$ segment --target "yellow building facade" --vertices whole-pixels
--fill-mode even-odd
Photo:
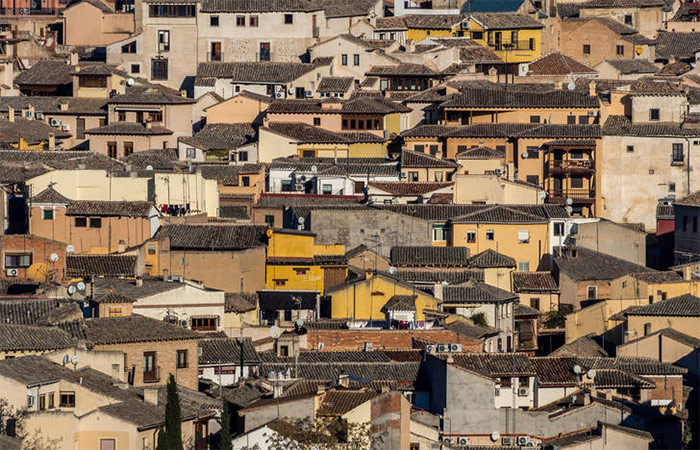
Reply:
[[[542,29],[543,25],[525,15],[508,13],[480,13],[471,15],[468,19],[468,28],[471,39],[492,50],[506,63],[520,63],[533,61],[541,56]]]

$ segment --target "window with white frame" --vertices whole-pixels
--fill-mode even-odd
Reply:
[[[529,243],[530,239],[530,234],[529,230],[520,230],[518,233],[518,242],[521,244],[525,243]]]
[[[433,227],[433,241],[438,241],[442,242],[447,240],[447,229],[444,224],[434,224]]]

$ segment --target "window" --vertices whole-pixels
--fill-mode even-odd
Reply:
[[[434,174],[434,181],[439,182],[443,182],[444,174],[444,172],[442,171],[436,171]]]
[[[291,192],[292,189],[291,180],[282,180],[281,185],[281,191],[284,192]]]
[[[590,55],[591,53],[591,48],[589,44],[584,44],[583,47],[583,54],[586,55]]]
[[[649,114],[650,120],[651,120],[655,121],[660,120],[660,109],[656,108],[651,108],[650,111],[650,116]]]
[[[698,229],[698,219],[697,217],[693,217],[693,233],[697,233]]]
[[[148,249],[148,255],[155,255],[156,253],[156,245],[154,244],[148,244],[147,251]]]
[[[264,221],[270,228],[274,228],[275,224],[275,219],[274,215],[265,215],[264,220]]]
[[[571,177],[570,180],[570,184],[571,188],[583,188],[583,178],[581,177]]]
[[[186,158],[189,159],[194,159],[196,156],[196,152],[195,148],[193,148],[189,147],[191,148],[186,148]]]
[[[210,61],[221,61],[222,59],[221,42],[211,42],[210,45]]]
[[[649,336],[647,335],[651,334],[651,323],[645,323],[644,326],[644,336]]]
[[[286,284],[287,280],[285,279],[274,279],[273,281],[276,287],[284,287]]]
[[[284,24],[293,24],[293,14],[285,14],[284,17]]]
[[[17,254],[13,255],[9,254],[5,254],[5,268],[25,268],[31,266],[32,262],[32,254]]]
[[[512,385],[512,381],[510,377],[504,377],[500,378],[500,386],[503,388],[510,388]]]
[[[177,350],[177,367],[178,369],[187,368],[188,366],[188,362],[187,358],[188,354],[187,350]]]
[[[595,286],[588,286],[587,289],[587,299],[590,300],[595,300],[597,297],[597,287]]]
[[[418,182],[419,180],[419,175],[417,171],[409,171],[408,174],[408,180],[411,182]]]
[[[151,78],[154,80],[168,80],[168,59],[153,59],[152,62]]]
[[[630,14],[624,16],[624,23],[625,25],[632,26],[633,24],[633,19],[632,15],[628,15]]]
[[[39,397],[39,410],[45,410],[46,408],[46,394],[41,394]]]
[[[302,157],[307,158],[311,158],[315,157],[315,151],[313,150],[303,150],[302,153]]]
[[[634,151],[634,146],[630,145],[629,144],[626,148],[626,151],[629,153],[633,153]]]
[[[466,233],[466,237],[467,243],[475,243],[476,241],[476,231],[472,230],[468,230]]]
[[[123,122],[126,121],[126,112],[122,111],[118,112],[118,120],[119,122]]]
[[[424,153],[425,146],[423,145],[415,145],[413,150],[419,152]]]
[[[322,187],[322,193],[325,195],[331,195],[332,193],[332,185],[330,184],[323,184]]]
[[[191,329],[198,331],[215,331],[217,324],[217,317],[191,317]]]
[[[313,125],[316,126],[320,126],[321,124],[321,118],[319,117],[314,117],[313,120]]]
[[[107,88],[107,78],[104,76],[79,75],[78,80],[80,87],[93,88]]]
[[[530,235],[529,230],[520,230],[518,233],[518,241],[520,244],[529,243],[530,241]]]
[[[149,112],[148,117],[151,122],[163,122],[163,112],[161,111],[155,111],[153,112]]]
[[[169,30],[158,30],[158,48],[159,52],[166,52],[170,51],[170,40],[169,38],[170,34]]]
[[[342,54],[341,57],[341,65],[346,66],[348,65],[348,55],[346,54]]]
[[[244,27],[245,25],[246,20],[245,16],[237,16],[236,19],[236,26],[240,27]]]
[[[53,220],[54,218],[54,211],[51,209],[44,209],[42,214],[43,220]]]
[[[616,54],[619,56],[624,56],[624,46],[622,45],[617,45],[616,48]]]
[[[518,377],[518,386],[521,387],[528,387],[529,385],[529,377],[525,376],[520,376],[522,377]]]
[[[681,143],[673,143],[672,150],[672,163],[682,163],[684,160],[683,144]]]
[[[90,228],[101,228],[102,225],[101,218],[90,218],[89,224]]]
[[[495,239],[495,234],[493,230],[487,230],[485,236],[487,241],[494,241]]]
[[[121,49],[121,53],[124,54],[135,54],[137,50],[136,45],[136,41],[134,41],[129,43],[122,45]]]
[[[213,27],[218,27],[219,25],[219,16],[210,16],[210,26]]]
[[[434,224],[433,227],[433,241],[437,241],[442,242],[447,240],[447,230],[444,224]]]
[[[529,272],[529,262],[525,261],[523,262],[519,262],[518,265],[518,271],[521,272]]]
[[[124,144],[124,155],[125,157],[131,155],[134,151],[134,146],[133,142],[127,141],[125,141]]]
[[[246,187],[250,186],[250,177],[248,176],[242,176],[241,178],[241,182],[242,186]]]
[[[353,65],[355,66],[359,66],[360,64],[360,55],[358,54],[354,54],[353,57]]]
[[[687,232],[688,218],[687,216],[683,216],[682,223],[682,230],[683,232]]]
[[[107,152],[109,157],[112,158],[116,159],[117,157],[117,142],[115,141],[108,141],[107,144]]]
[[[292,270],[294,270],[296,275],[301,276],[306,275],[309,269],[307,268],[295,268]]]
[[[530,118],[530,123],[540,123],[540,116],[538,115],[531,115]]]
[[[249,26],[252,27],[258,27],[258,16],[250,16],[249,19]]]
[[[578,116],[578,123],[580,124],[584,124],[584,125],[589,123],[589,117],[586,115],[580,115],[582,116]]]
[[[530,159],[535,159],[539,158],[539,149],[538,147],[534,147],[530,146],[532,147],[527,147],[527,158]]]
[[[195,9],[194,5],[174,5],[149,5],[149,17],[195,17]]]
[[[247,162],[248,160],[248,151],[239,151],[238,154],[238,161],[241,162]]]
[[[60,399],[59,406],[61,407],[65,407],[70,408],[75,407],[75,392],[67,392],[64,391],[60,392]]]
[[[554,236],[564,236],[564,231],[565,227],[563,226],[566,225],[562,222],[555,222],[553,225]]]
[[[568,115],[567,118],[567,124],[575,124],[576,122],[576,116],[574,115]]]
[[[539,185],[539,176],[537,175],[527,175],[526,178],[526,182],[537,186]]]
[[[140,64],[131,64],[130,69],[131,73],[134,74],[139,74],[140,72]]]
[[[675,192],[676,188],[676,184],[674,183],[669,183],[669,192]]]
[[[87,218],[83,217],[76,217],[74,220],[74,226],[80,228],[82,228],[87,227]]]
[[[48,409],[54,409],[55,407],[55,397],[54,392],[51,392],[47,394],[48,402]]]
[[[540,299],[538,298],[531,298],[530,301],[531,308],[532,307],[539,310],[540,308]]]
[[[109,317],[121,317],[122,315],[122,308],[120,307],[109,307],[108,314]]]

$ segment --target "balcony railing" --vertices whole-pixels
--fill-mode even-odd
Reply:
[[[549,165],[550,168],[565,169],[587,169],[594,170],[594,161],[581,159],[582,160],[550,160]]]
[[[0,7],[0,16],[56,16],[60,10],[56,8],[10,8]]]
[[[146,383],[156,383],[160,381],[160,366],[156,366],[153,371],[144,371],[143,374],[143,382]]]
[[[521,51],[525,50],[530,51],[535,51],[535,42],[528,40],[522,41],[518,41],[510,42],[489,42],[488,45],[492,50],[497,51]]]
[[[571,198],[574,200],[591,200],[595,198],[595,192],[593,189],[583,188],[570,188],[566,189],[549,189],[549,197],[556,199],[562,199]]]

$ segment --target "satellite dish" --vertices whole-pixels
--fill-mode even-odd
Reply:
[[[79,361],[79,357],[76,355],[75,355],[71,358],[71,362],[73,365],[77,365]]]
[[[74,285],[70,285],[67,289],[68,294],[72,296],[73,295],[75,294],[77,290],[75,286]]]
[[[550,123],[550,125],[553,121],[553,115],[551,114],[550,113],[548,123]]]
[[[305,222],[305,218],[303,217],[298,217],[297,222],[301,225],[303,225]]]
[[[59,260],[59,256],[55,253],[52,253],[50,256],[50,261],[54,263],[58,261]]]
[[[304,325],[304,321],[301,319],[297,319],[295,322],[296,326],[299,328],[300,328]]]
[[[491,440],[495,442],[499,440],[500,438],[500,433],[497,431],[493,431],[490,435]]]
[[[146,168],[147,171],[152,171],[154,170],[153,167],[154,166],[148,165]]]
[[[70,245],[69,244],[66,248],[66,250],[68,253],[72,253],[76,250],[74,250],[74,246]]]
[[[388,271],[390,275],[395,275],[397,274],[397,270],[396,268],[392,266],[393,267],[389,267]]]
[[[575,365],[573,368],[574,373],[577,374],[581,374],[583,370],[581,366],[579,365]]]
[[[133,78],[128,78],[130,79],[127,79],[126,83],[129,87],[133,86],[135,82]]]
[[[571,198],[567,198],[566,200],[566,204],[570,206],[571,205],[573,204],[573,199]]]
[[[85,291],[86,287],[85,283],[81,281],[82,282],[78,282],[77,285],[78,290],[82,292]]]
[[[566,209],[567,213],[570,214],[573,212],[573,208],[571,206],[567,206]]]
[[[321,350],[325,347],[325,344],[323,342],[319,342],[318,345],[318,349]]]
[[[542,191],[541,190],[538,194],[538,196],[542,199],[546,198],[547,194],[546,192]]]
[[[576,89],[576,85],[574,81],[571,81],[567,86],[568,90],[572,91]]]
[[[280,337],[281,333],[281,331],[279,327],[277,326],[272,326],[269,331],[270,335],[273,339],[277,339]]]
[[[303,175],[299,178],[303,181],[307,180],[306,179],[306,176],[304,175]]]
[[[68,354],[64,355],[63,361],[63,365],[66,365],[70,360],[70,358]]]
[[[528,154],[527,152],[523,152],[521,155],[522,159],[526,159],[528,158]]]
[[[449,284],[450,283],[446,280],[443,280],[441,283],[442,286],[448,286]]]
[[[595,369],[590,369],[587,373],[587,375],[589,379],[593,379],[595,378],[597,373]]]
[[[317,174],[318,169],[316,165],[313,165],[311,168],[311,172],[315,174],[316,172]]]

